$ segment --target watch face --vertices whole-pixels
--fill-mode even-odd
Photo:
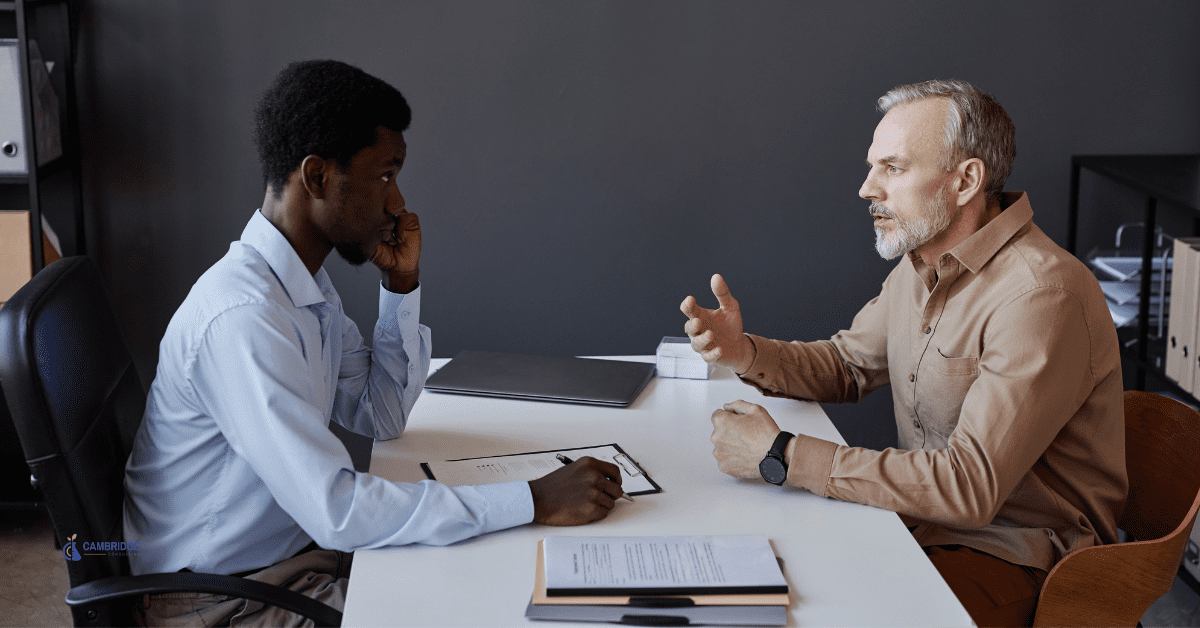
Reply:
[[[768,482],[777,485],[782,485],[787,476],[787,469],[781,460],[773,457],[767,457],[761,461],[759,467],[762,477]]]

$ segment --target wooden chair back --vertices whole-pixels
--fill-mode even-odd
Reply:
[[[1130,542],[1086,548],[1071,553],[1054,567],[1044,584],[1034,621],[1034,626],[1136,626],[1148,607],[1172,587],[1200,504],[1200,412],[1180,402],[1159,395],[1138,391],[1125,391],[1126,463],[1130,489],[1126,506],[1118,525],[1135,539]]]

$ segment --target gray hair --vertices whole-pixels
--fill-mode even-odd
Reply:
[[[1016,154],[1015,127],[1003,108],[994,97],[963,81],[952,80],[934,80],[895,87],[877,100],[877,108],[884,113],[896,106],[932,98],[946,98],[950,104],[945,127],[944,166],[948,172],[965,159],[978,158],[983,162],[987,179],[985,185],[988,196],[994,199],[1002,192]]]

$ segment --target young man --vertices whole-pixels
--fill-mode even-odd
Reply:
[[[403,133],[410,121],[410,109],[399,91],[356,68],[336,61],[308,61],[286,66],[257,104],[255,136],[267,188],[263,202],[225,256],[200,277],[170,323],[161,345],[158,369],[126,472],[125,541],[138,541],[140,552],[130,560],[134,574],[183,570],[240,575],[290,587],[339,608],[344,602],[349,551],[413,543],[443,544],[533,521],[554,525],[582,524],[605,517],[622,491],[617,467],[586,457],[535,481],[452,488],[432,481],[400,485],[354,470],[346,449],[327,427],[331,419],[351,430],[379,439],[399,438],[428,373],[431,331],[419,323],[421,230],[416,215],[407,211],[396,181],[407,154]],[[230,621],[278,626],[301,620],[295,615],[242,600],[204,595],[149,596],[143,608],[149,623],[213,625]],[[356,266],[369,261],[380,269],[379,316],[369,350],[321,266],[332,249]]]
[[[887,260],[906,254],[884,282],[880,295],[861,310],[849,328],[827,341],[789,343],[743,334],[739,308],[719,274],[711,282],[720,307],[704,310],[689,295],[682,304],[693,346],[709,361],[724,365],[767,394],[829,402],[857,401],[876,388],[891,384],[900,445],[899,450],[873,451],[782,432],[763,407],[738,400],[713,413],[715,454],[720,470],[736,477],[760,477],[823,495],[897,511],[979,626],[1029,625],[1045,575],[1067,552],[1116,540],[1116,521],[1126,497],[1122,384],[1116,333],[1097,282],[1083,264],[1054,244],[1034,224],[1027,194],[1002,192],[1015,152],[1015,129],[996,99],[960,81],[934,81],[895,88],[878,100],[884,114],[867,155],[869,173],[860,190],[875,221],[877,251]]]

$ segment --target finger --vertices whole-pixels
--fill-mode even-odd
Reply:
[[[722,349],[718,346],[706,352],[702,353],[702,357],[706,362],[713,363],[718,363],[723,355]]]
[[[594,521],[604,518],[616,506],[616,499],[605,492],[601,491],[596,491],[589,501],[595,507],[592,519]]]
[[[735,309],[738,303],[733,298],[725,281],[720,274],[714,274],[711,280],[711,288],[714,295],[717,299],[721,309]]]
[[[684,325],[684,331],[688,336],[693,338],[703,332],[705,328],[705,325],[703,320],[699,318],[690,318]]]
[[[689,318],[694,319],[707,314],[708,310],[699,306],[697,301],[694,296],[690,295],[684,299],[680,307],[681,312],[688,316]]]
[[[614,483],[619,490],[623,480],[620,467],[613,463],[598,460],[597,462],[600,470],[603,475]]]
[[[614,481],[610,478],[606,478],[601,481],[597,482],[596,487],[602,491],[605,495],[605,496],[614,500],[621,497],[624,493],[619,482]]]
[[[762,408],[761,406],[742,400],[737,400],[732,402],[727,403],[722,407],[727,411],[740,415],[750,414]]]
[[[399,231],[409,231],[420,230],[419,219],[417,214],[406,211],[396,217],[397,226]]]
[[[604,492],[601,492],[594,502],[598,506],[602,509],[599,513],[599,517],[597,519],[605,517],[616,505],[616,499],[610,495]]]

